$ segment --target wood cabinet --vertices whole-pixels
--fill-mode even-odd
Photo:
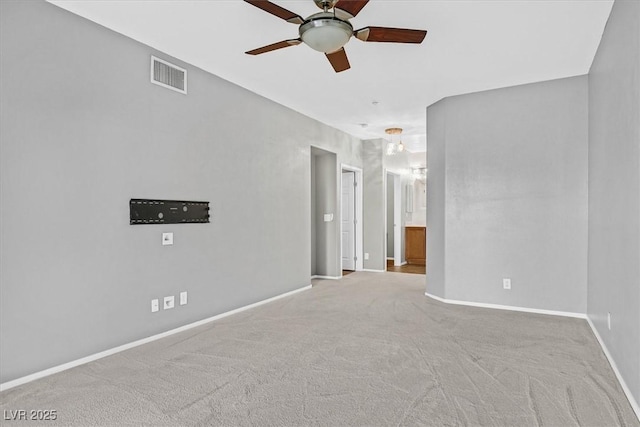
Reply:
[[[405,255],[408,264],[421,265],[426,265],[426,227],[414,226],[406,226],[405,231]]]

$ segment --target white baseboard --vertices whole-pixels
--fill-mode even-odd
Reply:
[[[366,272],[370,272],[381,273],[386,271],[387,270],[383,270],[367,269],[363,269],[362,271]]]
[[[604,342],[598,332],[595,326],[589,317],[587,315],[586,319],[592,330],[616,376],[639,421],[640,421],[640,407],[631,392],[631,391],[624,380],[614,360]]]
[[[425,292],[425,295],[435,300],[448,304],[461,305],[485,308],[507,310],[540,314],[561,316],[584,319],[587,321],[611,366],[617,378],[639,421],[640,421],[640,407],[635,399],[617,367],[615,362],[590,318],[586,314],[570,312],[536,309],[520,307],[482,303],[445,299]]]
[[[576,318],[585,319],[587,318],[586,314],[580,313],[559,311],[513,306],[502,305],[455,300],[445,299],[425,292],[425,295],[438,301],[449,304],[470,306],[477,307],[495,309],[515,311],[539,314],[552,315]]]
[[[315,279],[335,280],[339,280],[343,277],[341,276],[330,276],[318,275],[314,275],[310,277],[312,280]]]
[[[171,335],[191,329],[231,315],[275,301],[312,288],[312,284],[302,288],[291,291],[254,303],[208,318],[186,325],[155,335],[126,344],[69,362],[13,380],[0,384],[0,392],[44,377],[70,369],[105,357],[157,340],[167,337]]]

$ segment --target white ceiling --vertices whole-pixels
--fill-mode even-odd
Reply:
[[[388,127],[405,128],[402,140],[412,152],[425,151],[426,135],[425,108],[443,97],[588,73],[614,0],[372,0],[351,22],[356,30],[369,25],[429,30],[422,45],[382,43],[365,43],[353,37],[346,46],[352,69],[336,74],[322,53],[314,51],[303,44],[256,56],[245,55],[245,51],[286,39],[298,38],[297,27],[240,0],[141,0],[94,0],[72,1],[50,0],[55,4],[334,127],[363,139],[386,137],[384,129]],[[274,0],[278,4],[304,17],[319,11],[312,0]]]

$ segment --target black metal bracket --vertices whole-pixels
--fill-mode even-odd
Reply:
[[[168,224],[191,223],[209,223],[209,202],[144,199],[130,199],[130,225],[149,224]]]

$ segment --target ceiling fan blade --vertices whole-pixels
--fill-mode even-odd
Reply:
[[[350,65],[344,48],[343,48],[331,53],[325,53],[326,57],[327,57],[334,69],[336,73],[344,71],[350,68]]]
[[[286,40],[265,46],[245,52],[246,54],[253,55],[257,55],[287,47],[298,45],[302,42],[301,39],[289,39],[291,40]]]
[[[359,39],[366,42],[383,42],[406,43],[414,43],[418,44],[422,42],[427,34],[427,30],[402,29],[398,28],[378,27],[366,27],[361,29],[354,31],[354,36]]]
[[[333,7],[343,11],[354,17],[366,6],[369,0],[339,0],[337,4]]]
[[[298,25],[303,23],[304,21],[302,17],[294,13],[271,2],[266,0],[244,0],[244,1],[257,7],[282,19],[288,22],[293,23]]]

